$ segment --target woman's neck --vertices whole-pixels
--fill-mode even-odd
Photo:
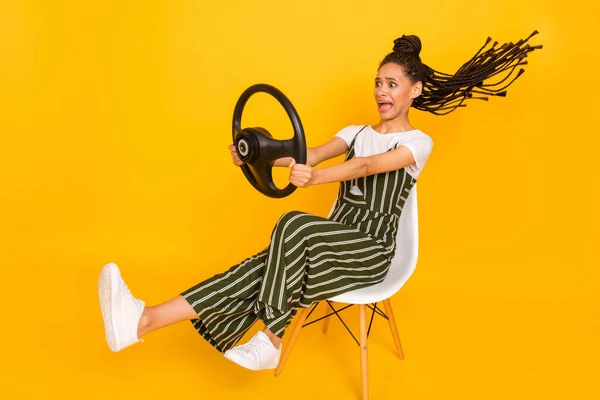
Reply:
[[[378,124],[371,127],[376,131],[381,134],[393,133],[400,132],[406,132],[414,130],[414,129],[408,120],[407,116],[406,117],[392,120],[380,120]]]

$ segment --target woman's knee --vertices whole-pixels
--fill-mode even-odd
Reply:
[[[279,225],[285,224],[291,221],[298,216],[306,213],[299,211],[288,211],[283,214],[279,219],[278,224]]]

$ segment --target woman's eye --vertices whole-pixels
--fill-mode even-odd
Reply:
[[[375,87],[377,87],[381,86],[381,83],[379,82],[375,82]]]
[[[389,86],[392,87],[396,87],[397,86],[396,83],[392,82],[390,82]]]

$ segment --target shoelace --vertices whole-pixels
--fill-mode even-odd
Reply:
[[[121,280],[120,283],[120,289],[121,293],[124,292],[126,292],[130,297],[134,298],[130,291],[130,290],[123,280]]]
[[[253,337],[247,344],[243,346],[244,351],[248,354],[253,353],[256,349],[260,351],[264,347],[265,347],[267,343],[263,341],[258,337]]]

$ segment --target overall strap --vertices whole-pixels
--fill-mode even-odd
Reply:
[[[351,143],[349,148],[353,148],[355,141],[359,133],[363,131],[367,126],[368,125],[364,125],[355,135]]]
[[[354,157],[354,147],[356,139],[359,133],[363,131],[366,127],[366,126],[367,125],[363,126],[362,127],[355,135],[349,146],[345,159],[346,161]]]

